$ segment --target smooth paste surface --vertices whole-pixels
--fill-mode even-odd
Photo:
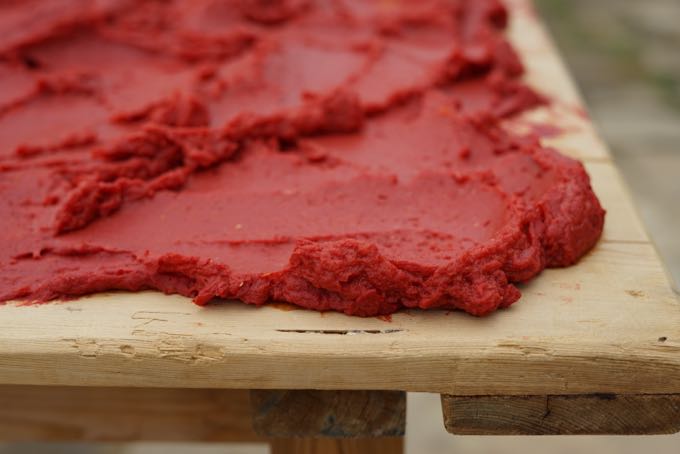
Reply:
[[[503,120],[545,101],[519,80],[524,68],[503,35],[508,13],[497,0],[199,0],[193,1],[39,0],[0,3],[0,287],[0,300],[46,301],[117,289],[134,291],[152,289],[189,296],[199,305],[217,298],[237,299],[253,305],[279,300],[315,310],[335,310],[361,316],[388,314],[405,307],[460,309],[479,316],[516,302],[521,294],[513,284],[529,280],[545,268],[572,265],[595,244],[602,231],[604,214],[581,164],[540,145],[539,137],[514,134],[503,127]]]

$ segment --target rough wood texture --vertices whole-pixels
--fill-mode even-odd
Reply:
[[[278,390],[252,390],[251,395],[253,426],[256,432],[262,436],[286,438],[291,437],[388,437],[403,436],[405,431],[406,393],[397,391],[329,391],[307,390],[284,391]]]
[[[652,395],[632,395],[592,394],[590,395],[506,396],[442,396],[442,404],[445,426],[448,431],[455,434],[480,435],[564,435],[587,434],[667,434],[680,432],[680,394]]]
[[[239,390],[190,389],[93,388],[37,386],[7,386],[0,386],[0,441],[250,441],[262,440],[253,432],[250,422],[250,408],[248,392]]]
[[[271,454],[403,454],[403,438],[394,438],[339,439],[302,438],[284,439],[276,440],[270,443],[271,450]]]
[[[593,179],[593,185],[608,212],[604,236],[597,248],[573,268],[546,271],[532,283],[522,286],[523,298],[510,309],[480,320],[461,313],[400,313],[391,322],[269,307],[261,309],[226,302],[199,309],[186,298],[151,293],[99,295],[62,304],[34,306],[0,306],[0,384],[59,384],[101,386],[194,387],[306,389],[385,389],[423,391],[465,395],[617,393],[680,393],[680,303],[670,288],[653,246],[645,234],[601,141],[595,136],[571,82],[526,1],[511,0],[514,15],[511,36],[526,59],[529,81],[557,100],[550,106],[528,116],[561,124],[566,132],[550,141],[565,153],[584,159]],[[517,128],[526,127],[526,119],[515,120]]]

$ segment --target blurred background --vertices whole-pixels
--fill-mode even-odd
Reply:
[[[680,0],[534,0],[584,95],[594,122],[610,147],[634,197],[638,209],[678,288],[680,275]],[[438,395],[409,394],[406,448],[408,454],[460,453],[465,454],[504,454],[545,452],[570,454],[576,452],[607,454],[635,454],[645,451],[657,454],[677,454],[680,450],[680,436],[570,437],[454,437],[444,432]],[[113,454],[151,454],[196,453],[263,454],[269,451],[264,445],[193,445],[144,443],[127,445],[0,444],[0,454],[38,453]]]

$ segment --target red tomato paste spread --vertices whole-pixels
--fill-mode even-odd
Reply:
[[[479,316],[510,305],[521,296],[515,285],[533,278],[545,268],[572,265],[598,241],[605,216],[581,164],[541,145],[537,136],[512,133],[504,127],[504,119],[543,103],[544,99],[522,83],[523,66],[504,36],[508,13],[497,0],[166,0],[9,0],[0,6],[0,300],[46,301],[112,290],[138,291],[148,289],[188,296],[201,305],[220,297],[257,305],[276,300],[320,311],[333,310],[360,316],[386,315],[402,308],[459,309]]]

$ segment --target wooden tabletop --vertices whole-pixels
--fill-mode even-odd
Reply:
[[[594,188],[608,212],[604,235],[597,247],[572,268],[547,270],[529,284],[521,287],[523,298],[512,307],[481,319],[461,313],[408,311],[394,315],[391,320],[354,318],[334,313],[321,314],[283,306],[256,308],[229,301],[201,308],[182,297],[149,292],[101,294],[71,302],[36,305],[8,304],[0,307],[0,384],[291,389],[382,389],[435,392],[462,395],[575,394],[586,393],[680,393],[680,300],[672,291],[652,243],[644,231],[609,154],[596,135],[560,59],[526,0],[512,0],[513,22],[510,34],[528,67],[528,82],[555,99],[554,104],[514,121],[513,128],[528,128],[528,120],[561,125],[564,133],[547,141],[564,153],[583,160],[592,178]]]

